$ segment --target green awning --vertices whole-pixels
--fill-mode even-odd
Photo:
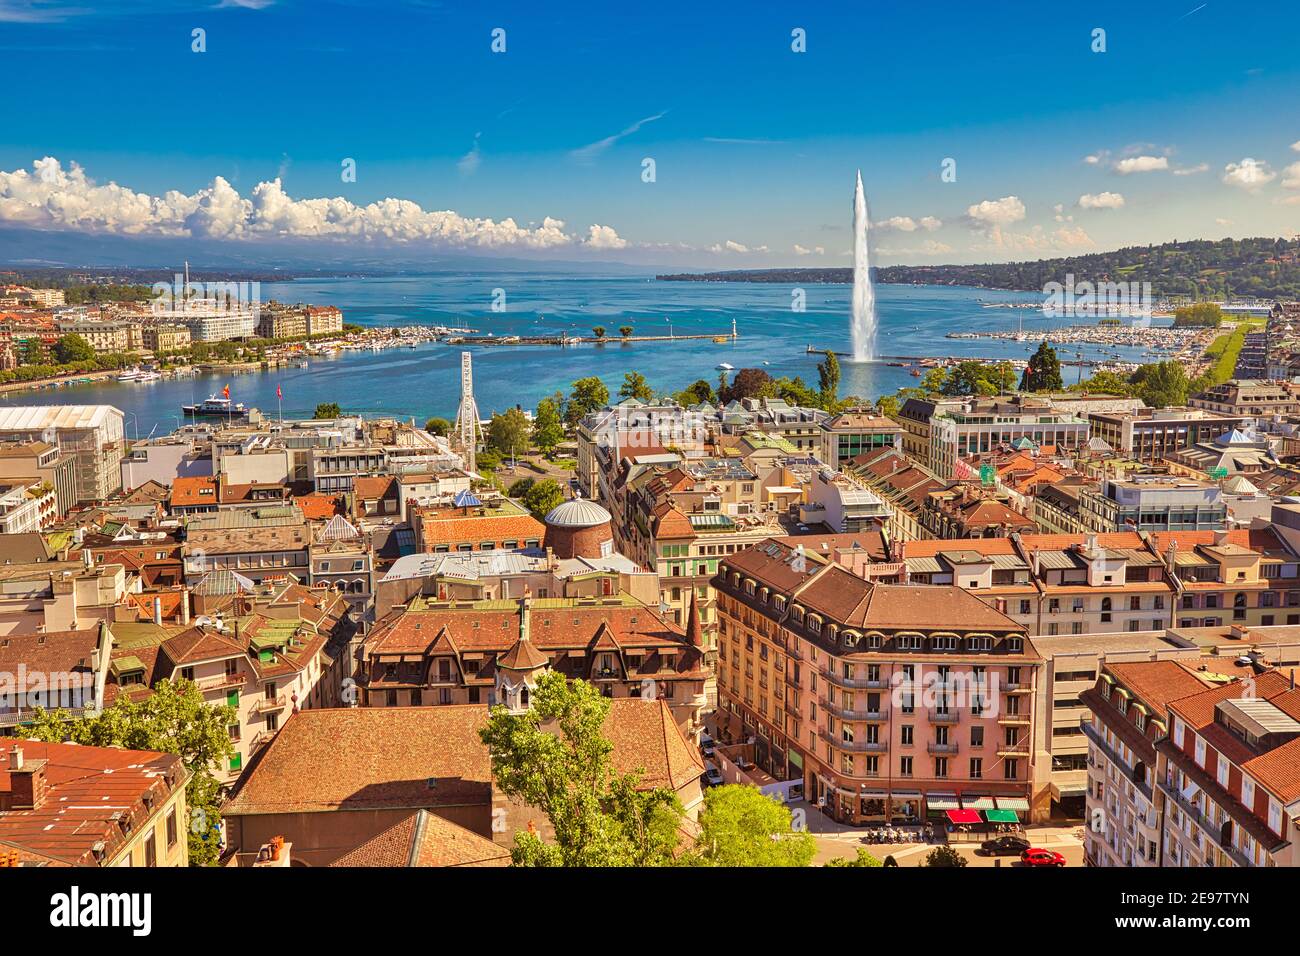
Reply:
[[[1018,816],[1016,812],[1012,810],[1000,809],[986,809],[984,812],[985,819],[990,823],[1015,823],[1019,822]]]

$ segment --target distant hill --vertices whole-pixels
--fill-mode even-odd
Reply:
[[[1019,291],[1041,291],[1047,282],[1063,282],[1069,273],[1079,282],[1150,282],[1154,296],[1185,295],[1215,299],[1227,294],[1268,298],[1300,299],[1300,239],[1256,238],[1251,239],[1200,240],[1128,247],[1114,251],[1046,260],[969,265],[887,266],[872,269],[875,280],[884,283],[956,285]],[[779,283],[851,283],[851,268],[789,268],[690,274],[666,274],[655,277],[665,281],[762,282]]]

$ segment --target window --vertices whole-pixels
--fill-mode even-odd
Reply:
[[[982,779],[982,758],[976,757],[972,757],[969,762],[970,766],[969,775],[972,779]]]
[[[176,845],[178,837],[178,830],[176,809],[174,806],[169,812],[166,819],[166,833],[167,847],[170,849]]]
[[[901,736],[900,741],[902,745],[912,745],[914,741],[913,735],[914,733],[914,729],[912,725],[902,725],[901,730]]]
[[[1280,836],[1282,833],[1282,809],[1280,803],[1276,800],[1270,797],[1268,809],[1268,827]]]
[[[913,758],[909,756],[900,757],[900,777],[911,777],[913,774]]]
[[[1198,735],[1196,735],[1194,746],[1195,760],[1198,766],[1204,768],[1206,764],[1206,745],[1205,740]]]
[[[151,828],[147,833],[144,840],[145,858],[145,866],[150,867],[157,867],[157,861],[156,828]]]
[[[1252,779],[1243,775],[1241,790],[1241,801],[1244,806],[1253,811],[1255,802],[1255,786]]]
[[[1018,759],[1014,758],[1010,758],[1004,761],[1004,779],[1010,780],[1014,780],[1018,778]]]

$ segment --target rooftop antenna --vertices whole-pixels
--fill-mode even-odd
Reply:
[[[461,398],[455,425],[459,443],[467,468],[471,472],[476,472],[476,445],[482,431],[479,414],[473,393],[471,352],[465,351],[461,353]]]

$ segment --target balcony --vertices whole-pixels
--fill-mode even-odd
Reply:
[[[194,681],[196,688],[203,693],[221,691],[241,687],[245,684],[246,680],[243,674],[226,674],[198,679]]]
[[[24,722],[33,720],[39,708],[27,707],[13,708],[12,707],[0,708],[0,727],[12,727]],[[48,712],[52,713],[61,711],[72,717],[79,717],[96,714],[97,710],[93,707],[64,707],[52,706]]]
[[[1032,723],[1028,714],[1001,714],[997,719],[997,723],[1002,726],[1028,726]]]
[[[947,743],[929,742],[927,745],[927,751],[932,754],[952,755],[959,753],[959,745],[956,743]]]
[[[941,711],[932,707],[928,712],[929,721],[933,724],[950,725],[959,723],[960,719],[960,715],[958,711],[950,709]]]
[[[852,689],[876,689],[885,687],[887,682],[883,679],[849,678],[831,668],[821,667],[818,672],[829,682],[840,687]]]
[[[1204,851],[1206,858],[1206,865],[1211,865],[1212,852],[1216,850],[1224,854],[1237,866],[1252,866],[1256,864],[1230,843],[1220,843],[1222,827],[1212,821],[1209,815],[1195,803],[1186,799],[1167,779],[1159,783],[1159,788],[1166,796],[1172,802],[1198,825],[1204,833],[1204,847],[1198,841],[1197,848]]]
[[[853,710],[845,708],[841,705],[834,702],[830,699],[823,697],[818,700],[823,709],[841,719],[852,721],[882,722],[886,719],[883,710]]]
[[[1135,769],[1127,764],[1120,755],[1093,726],[1091,719],[1088,715],[1081,715],[1080,720],[1081,729],[1091,744],[1104,754],[1115,766],[1122,768],[1124,777],[1150,802],[1153,798],[1152,788],[1143,780],[1135,779]]]
[[[250,743],[250,754],[255,753],[261,748],[270,742],[276,734],[277,730],[268,730],[261,731],[253,737]]]
[[[274,697],[261,697],[256,700],[249,711],[253,714],[261,714],[281,710],[287,705],[287,699],[285,694],[280,694]]]
[[[887,744],[880,741],[875,742],[859,741],[847,741],[833,736],[823,731],[819,731],[819,737],[836,748],[847,752],[880,753],[887,751]]]
[[[1013,744],[999,744],[996,752],[999,757],[1029,757],[1029,745],[1027,741],[1023,741]]]

